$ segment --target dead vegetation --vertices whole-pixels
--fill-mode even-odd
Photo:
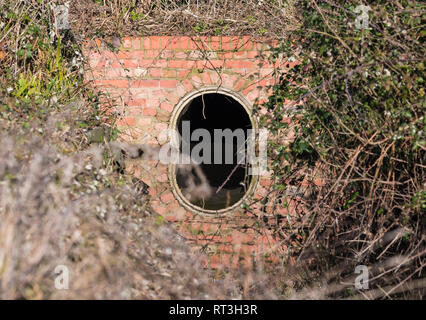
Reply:
[[[52,112],[42,121],[35,121],[28,129],[15,122],[16,113],[3,113],[0,123],[2,136],[0,156],[0,279],[0,299],[188,299],[277,298],[272,290],[265,287],[264,275],[260,273],[242,273],[230,274],[223,280],[212,285],[212,275],[202,267],[198,254],[191,251],[181,235],[150,209],[146,186],[143,182],[123,173],[118,173],[115,164],[117,153],[126,157],[138,157],[144,154],[149,160],[152,155],[146,147],[115,142],[95,144],[85,143],[88,132],[77,125],[85,117],[81,114],[90,106],[79,103],[63,106],[64,112]],[[57,268],[64,266],[69,270],[69,290],[58,290],[55,286]],[[76,151],[66,153],[76,141],[83,142]]]
[[[84,0],[82,1],[70,1],[70,11],[72,15],[74,34],[88,38],[108,36],[159,35],[248,35],[256,37],[263,36],[277,38],[284,36],[287,30],[296,27],[291,2],[279,0],[217,0],[213,1],[205,0],[104,0],[100,1]]]

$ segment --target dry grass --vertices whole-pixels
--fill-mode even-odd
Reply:
[[[176,233],[156,216],[150,214],[144,183],[116,173],[103,161],[104,151],[102,146],[88,148],[66,155],[59,153],[56,145],[50,145],[49,136],[60,135],[64,138],[72,138],[69,130],[58,129],[57,124],[62,118],[57,114],[44,123],[51,125],[37,126],[36,130],[43,133],[43,137],[12,131],[5,135],[4,126],[2,132],[0,166],[0,246],[0,295],[1,299],[92,298],[106,298],[110,299],[127,298],[201,298],[224,297],[224,289],[209,287],[208,277],[190,255],[189,248],[181,241]],[[56,265],[66,265],[70,272],[70,290],[56,290],[54,286]],[[68,117],[68,124],[74,125]]]
[[[275,297],[270,291],[259,290],[259,282],[251,292],[248,287],[242,293],[240,284],[247,281],[244,273],[229,277],[220,283],[212,284],[211,274],[201,266],[196,254],[192,253],[181,237],[157,215],[151,213],[144,183],[114,171],[112,163],[113,155],[104,158],[108,145],[85,148],[65,156],[58,152],[57,145],[50,145],[48,134],[72,137],[55,126],[61,117],[56,115],[52,121],[47,121],[54,129],[38,126],[44,133],[43,139],[30,134],[4,136],[1,141],[0,180],[0,260],[0,299],[214,299],[253,297]],[[60,265],[68,266],[70,274],[70,290],[57,290],[54,285],[55,268]],[[120,149],[129,152],[129,148],[120,144]],[[255,277],[258,282],[263,279],[261,275]]]
[[[107,0],[99,1],[86,0],[82,1],[71,1],[70,8],[72,15],[74,33],[88,38],[104,36],[157,35],[251,35],[255,37],[262,36],[277,38],[285,36],[287,30],[296,27],[291,5],[292,1],[272,0],[216,0],[212,1],[200,0],[185,0],[181,1],[165,0]]]
[[[79,102],[46,110],[42,119],[35,119],[30,126],[23,126],[21,116],[12,110],[3,112],[0,118],[0,130],[2,134],[0,156],[0,285],[0,299],[185,299],[276,298],[273,288],[269,288],[266,276],[261,270],[244,273],[237,271],[219,282],[213,281],[214,275],[202,267],[200,256],[188,247],[181,236],[159,216],[150,210],[146,184],[134,177],[118,172],[123,168],[117,168],[117,155],[133,158],[141,156],[147,159],[155,158],[156,152],[143,145],[131,145],[119,142],[90,143],[88,138],[93,130],[102,128],[105,124],[87,129],[78,126],[90,114],[91,104]],[[69,290],[59,290],[55,288],[56,266],[66,266],[69,271]]]

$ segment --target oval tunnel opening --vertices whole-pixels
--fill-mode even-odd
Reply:
[[[244,107],[237,101],[230,96],[218,93],[208,93],[197,96],[187,103],[179,115],[177,123],[177,128],[182,138],[181,153],[201,156],[201,168],[213,190],[213,194],[210,198],[190,201],[193,205],[206,210],[219,210],[229,208],[243,198],[247,191],[251,182],[251,178],[249,174],[249,165],[247,159],[247,130],[252,128],[252,123],[249,115]],[[181,189],[185,187],[185,177],[178,173],[176,175],[177,186]],[[204,139],[207,131],[211,139]],[[200,148],[200,143],[203,143],[204,148]]]

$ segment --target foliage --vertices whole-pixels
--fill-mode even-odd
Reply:
[[[385,288],[377,297],[398,292],[411,280],[424,278],[425,230],[425,150],[425,114],[424,85],[425,71],[424,22],[426,11],[422,1],[369,1],[369,28],[357,28],[356,22],[361,13],[356,12],[357,1],[298,1],[296,7],[300,23],[294,32],[274,50],[274,59],[285,57],[289,62],[296,61],[296,65],[280,75],[280,83],[274,86],[272,96],[264,106],[269,110],[261,122],[274,133],[276,138],[271,144],[271,149],[275,150],[272,163],[275,180],[276,193],[284,197],[291,186],[298,185],[303,179],[314,186],[297,199],[308,217],[297,225],[293,221],[279,227],[278,233],[288,235],[298,230],[302,231],[302,240],[290,249],[290,255],[296,258],[300,265],[309,260],[309,269],[320,271],[343,269],[332,274],[353,273],[354,266],[364,264],[370,267],[375,277],[370,286]],[[373,266],[384,263],[388,258],[397,256],[402,257],[402,262],[387,268],[387,272],[374,270]],[[294,138],[288,146],[282,143],[288,134],[294,134]],[[411,292],[411,297],[422,297],[422,290]],[[396,230],[401,230],[394,238],[388,239],[387,235]]]
[[[85,0],[79,1],[71,1],[70,8],[72,16],[74,33],[82,37],[89,38],[109,36],[152,35],[184,35],[188,36],[195,35],[248,35],[257,36],[262,35],[275,38],[285,36],[287,30],[294,27],[292,17],[292,5],[285,5],[283,0],[218,0],[214,1],[200,0],[196,1],[186,0],[147,0],[143,1],[131,0],[105,0],[101,1]]]

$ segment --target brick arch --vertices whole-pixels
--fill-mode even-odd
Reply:
[[[215,88],[240,96],[246,105],[252,106],[258,101],[266,100],[269,93],[266,88],[275,82],[274,67],[283,68],[286,63],[272,65],[268,60],[270,42],[265,39],[253,40],[248,37],[200,37],[196,38],[164,36],[123,38],[118,51],[113,52],[98,41],[89,43],[85,49],[89,69],[85,73],[86,79],[113,99],[116,110],[121,116],[119,123],[122,139],[132,142],[162,145],[167,141],[160,134],[170,126],[170,121],[174,111],[185,97],[204,88]],[[272,254],[273,250],[286,250],[283,246],[277,245],[276,240],[268,229],[257,230],[245,227],[258,224],[259,216],[239,208],[224,216],[207,216],[195,213],[181,205],[175,196],[171,187],[168,166],[152,161],[133,161],[127,165],[129,171],[149,185],[153,209],[167,220],[173,223],[181,234],[195,250],[203,249],[206,254],[206,267],[230,266],[234,267],[251,265],[255,260],[262,259],[276,263],[276,256]],[[253,195],[248,200],[260,199],[267,194],[271,182],[268,176],[260,178]],[[261,204],[257,203],[253,205],[253,211],[260,210]]]
[[[249,117],[253,128],[256,132],[258,129],[258,120],[252,115],[253,103],[247,100],[240,92],[236,91],[235,87],[227,88],[220,86],[215,86],[209,85],[207,86],[202,86],[197,88],[185,95],[173,109],[171,114],[171,118],[168,123],[170,129],[177,130],[177,124],[179,116],[189,102],[199,96],[204,94],[213,93],[223,94],[232,98],[241,105]],[[249,188],[244,196],[237,202],[230,207],[219,210],[203,210],[189,203],[180,192],[176,182],[175,173],[175,165],[171,164],[168,167],[168,178],[172,188],[172,191],[179,204],[188,210],[193,212],[197,212],[201,214],[227,215],[231,214],[252,195],[255,194],[259,180],[259,176],[253,176]]]

